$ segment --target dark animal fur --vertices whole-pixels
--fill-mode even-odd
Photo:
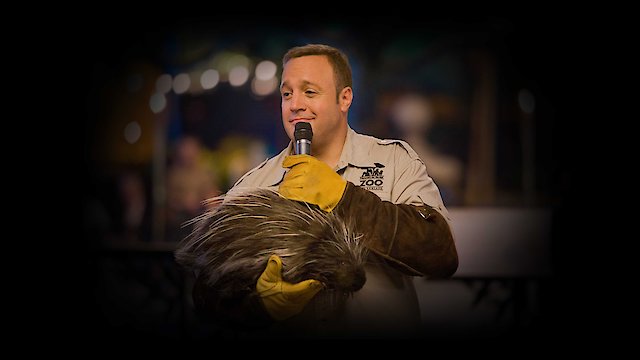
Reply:
[[[282,258],[283,268],[282,275],[284,280],[293,283],[309,279],[320,280],[328,289],[349,293],[359,290],[366,281],[364,267],[367,251],[349,225],[333,213],[327,213],[311,205],[281,197],[277,192],[265,189],[259,189],[233,195],[228,194],[209,200],[215,204],[213,209],[192,220],[188,225],[193,225],[193,232],[180,243],[175,253],[177,263],[206,275],[207,283],[220,291],[232,293],[254,288],[257,280],[264,270],[270,255],[275,254]]]

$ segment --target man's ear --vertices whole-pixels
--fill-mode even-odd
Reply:
[[[350,108],[353,98],[353,91],[351,87],[346,87],[344,88],[343,88],[339,95],[338,100],[341,110],[341,111],[346,112]]]

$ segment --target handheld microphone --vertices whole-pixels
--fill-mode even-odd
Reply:
[[[304,154],[311,155],[311,142],[313,135],[311,124],[307,122],[299,122],[295,124],[294,138],[295,140],[295,154]]]

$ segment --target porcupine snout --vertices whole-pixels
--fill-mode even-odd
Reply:
[[[305,251],[305,265],[301,268],[304,278],[313,278],[324,283],[329,290],[334,290],[345,293],[353,293],[361,289],[366,281],[365,267],[368,251],[361,241],[362,235],[355,233],[354,228],[341,218],[332,213],[313,212],[317,218],[316,223],[322,226],[311,226],[304,232],[311,235],[314,240],[309,242]]]
[[[355,292],[361,289],[364,285],[366,281],[366,277],[364,269],[362,267],[343,264],[338,269],[336,273],[336,283],[340,284],[342,289],[347,292]]]

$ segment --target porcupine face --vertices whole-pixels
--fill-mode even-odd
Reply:
[[[345,221],[333,213],[328,213],[308,204],[283,198],[276,191],[257,189],[248,192],[215,198],[211,201],[224,201],[212,210],[193,220],[194,232],[181,243],[176,252],[176,260],[185,266],[195,268],[208,275],[209,284],[227,287],[229,291],[240,288],[252,288],[266,266],[269,256],[273,254],[279,255],[283,263],[283,280],[294,283],[309,279],[320,280],[327,288],[349,293],[359,290],[366,281],[364,267],[367,252],[360,239]]]
[[[302,258],[303,264],[299,275],[292,276],[298,281],[311,278],[320,280],[330,289],[346,292],[354,292],[362,288],[366,280],[364,269],[364,263],[366,259],[366,250],[360,242],[360,237],[356,236],[346,223],[332,213],[325,213],[320,210],[315,210],[319,219],[307,230],[317,240],[311,241],[305,250],[307,254]],[[297,260],[293,259],[288,264],[295,264]]]

